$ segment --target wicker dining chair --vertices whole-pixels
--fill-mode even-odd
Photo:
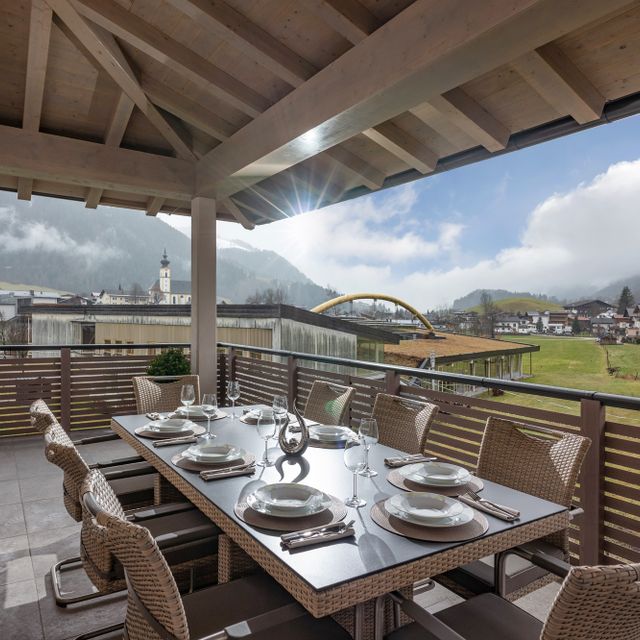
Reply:
[[[513,604],[493,594],[485,594],[477,596],[432,615],[398,594],[391,595],[404,612],[416,621],[389,634],[386,640],[640,640],[640,564],[587,567],[566,567],[564,581],[547,618],[544,623]]]
[[[151,412],[171,412],[181,405],[181,390],[183,385],[190,384],[194,386],[196,402],[199,401],[200,396],[199,375],[186,375],[181,377],[151,376],[137,376],[132,378],[137,410],[137,414],[145,414]]]
[[[478,459],[477,476],[570,508],[581,466],[591,442],[587,437],[536,426],[532,426],[497,417],[490,417],[487,421]],[[569,552],[568,530],[565,529],[525,545],[526,549],[520,555],[507,552],[497,557],[501,567],[497,571],[493,565],[496,560],[493,556],[452,571],[436,579],[446,586],[464,595],[498,589],[499,594],[511,600],[521,597],[550,581],[552,577],[544,569],[532,565],[525,557],[538,549],[557,558],[567,559]]]
[[[433,420],[438,412],[438,406],[433,404],[411,400],[387,394],[380,393],[376,396],[372,415],[377,421],[379,432],[379,442],[384,445],[395,448],[407,453],[416,454],[424,452],[428,433]]]
[[[128,596],[125,624],[125,637],[129,640],[199,640],[228,637],[256,637],[263,640],[347,640],[351,637],[331,618],[314,619],[279,585],[263,572],[181,596],[175,580],[157,543],[147,529],[127,521],[119,514],[104,508],[100,498],[89,489],[82,495],[86,513],[92,513],[96,535],[100,535],[113,554],[118,558],[125,570]]]
[[[307,400],[304,412],[304,418],[324,424],[337,425],[342,425],[349,408],[350,403],[355,390],[354,388],[337,384],[317,380],[313,382],[310,393]]]

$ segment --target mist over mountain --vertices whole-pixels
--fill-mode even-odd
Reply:
[[[630,288],[636,302],[640,302],[640,274],[616,281],[605,287],[598,290],[594,293],[593,297],[615,304],[617,303],[624,285]]]
[[[462,297],[455,299],[451,307],[456,310],[465,310],[480,304],[482,293],[485,292],[489,293],[494,301],[498,301],[510,298],[533,298],[543,302],[547,301],[556,303],[563,302],[555,297],[544,294],[533,294],[529,292],[521,291],[510,291],[502,289],[477,289]]]
[[[81,203],[58,199],[34,197],[31,202],[18,201],[14,193],[0,193],[0,281],[37,285],[84,294],[105,289],[130,289],[135,282],[147,290],[158,277],[161,256],[165,248],[171,263],[172,279],[190,280],[190,239],[159,219],[146,216],[143,212],[104,207],[94,210],[86,209]],[[217,270],[218,296],[236,303],[244,303],[248,296],[270,289],[283,289],[288,303],[307,307],[315,305],[329,298],[324,288],[317,285],[284,258],[274,252],[255,249],[246,243],[219,241]]]

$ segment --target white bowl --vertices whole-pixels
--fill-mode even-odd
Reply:
[[[242,449],[229,444],[215,444],[212,442],[205,442],[192,445],[184,452],[186,456],[198,462],[219,463],[231,462],[243,458],[244,453]]]
[[[472,475],[465,469],[456,465],[434,461],[430,462],[422,462],[404,466],[399,469],[400,474],[404,477],[414,482],[428,486],[456,487],[467,483]]]
[[[324,425],[315,425],[309,427],[309,434],[311,439],[320,441],[331,442],[339,442],[347,440],[354,436],[354,432],[347,427],[342,426]]]
[[[192,429],[194,425],[190,421],[182,419],[173,418],[169,419],[156,420],[148,423],[147,428],[153,431],[160,432],[179,432]]]
[[[391,497],[384,502],[385,508],[389,514],[402,520],[418,526],[440,528],[447,528],[461,526],[470,522],[474,517],[473,509],[463,504],[463,509],[460,514],[455,516],[429,520],[422,519],[397,508],[391,502]]]
[[[264,514],[279,517],[300,517],[317,514],[327,509],[331,503],[330,497],[315,488],[295,483],[276,483],[261,487],[247,497],[247,502],[252,509]]]
[[[457,516],[461,514],[464,508],[463,504],[457,500],[437,494],[422,492],[414,492],[394,495],[389,499],[389,503],[395,508],[417,519],[427,521],[436,521]]]

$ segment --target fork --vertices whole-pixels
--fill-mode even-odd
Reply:
[[[488,506],[509,516],[515,517],[519,514],[516,510],[498,505],[495,503],[480,496],[475,490],[467,488],[466,493],[469,496],[475,501]]]

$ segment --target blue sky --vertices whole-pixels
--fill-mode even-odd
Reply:
[[[329,284],[343,292],[372,291],[394,293],[423,308],[442,307],[475,288],[508,288],[572,297],[620,278],[640,273],[636,247],[640,232],[640,117],[636,116],[435,176],[249,231],[228,223],[219,224],[220,238],[241,240],[256,247],[278,251],[320,285]],[[181,220],[166,220],[182,229]]]

